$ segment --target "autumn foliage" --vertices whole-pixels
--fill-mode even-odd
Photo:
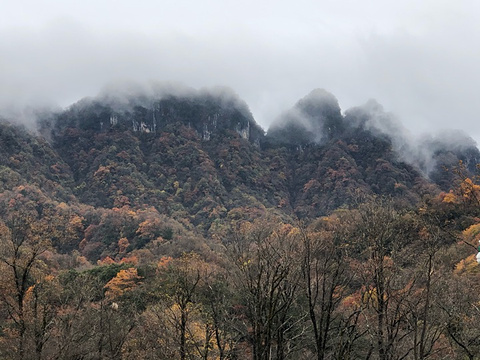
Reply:
[[[313,135],[295,127],[265,136],[245,107],[229,100],[199,94],[195,99],[168,97],[146,104],[145,99],[131,99],[133,105],[121,111],[109,104],[89,99],[45,120],[42,130],[49,141],[9,124],[0,123],[0,358],[17,360],[76,359],[153,359],[207,360],[368,359],[477,359],[480,355],[479,266],[475,258],[480,239],[480,186],[469,162],[440,173],[443,162],[467,158],[466,153],[438,149],[435,167],[428,176],[400,159],[390,138],[370,130],[358,109],[343,116],[338,106],[319,107],[314,104],[304,111],[326,132],[314,142],[281,142],[285,133],[303,141]]]

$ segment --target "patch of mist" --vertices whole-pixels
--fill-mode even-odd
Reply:
[[[334,95],[323,89],[315,89],[295,104],[293,108],[284,112],[273,122],[268,131],[268,135],[282,142],[293,143],[299,142],[303,145],[308,143],[323,144],[330,136],[332,132],[332,127],[340,126],[343,120],[338,102]]]
[[[124,113],[131,112],[135,106],[140,106],[147,108],[152,108],[155,102],[168,98],[175,98],[202,102],[203,101],[211,101],[219,104],[222,109],[237,109],[247,118],[253,121],[253,116],[246,102],[239,97],[231,88],[221,86],[200,88],[199,90],[179,82],[167,82],[155,81],[143,82],[124,80],[119,80],[109,83],[103,87],[97,96],[82,99],[71,106],[76,108],[88,106],[97,103],[110,107],[115,113]]]
[[[148,82],[141,82],[130,80],[119,80],[110,82],[102,88],[97,96],[91,100],[110,106],[114,112],[125,112],[130,111],[136,106],[151,107],[153,101],[157,101],[167,96],[186,98],[195,96],[196,90],[181,83],[152,81]]]
[[[459,160],[466,162],[467,167],[475,162],[480,162],[480,154],[475,140],[460,130],[438,130],[428,134],[412,135],[410,131],[404,127],[396,116],[384,110],[382,106],[374,100],[369,100],[365,105],[347,110],[345,114],[345,120],[353,129],[361,127],[370,131],[374,134],[385,136],[391,141],[392,147],[401,160],[414,166],[428,177],[441,166],[457,166]]]
[[[382,105],[375,100],[371,99],[364,105],[350,109],[345,112],[345,121],[347,126],[355,128],[361,127],[367,129],[377,136],[381,135],[385,135],[391,140],[394,150],[402,153],[406,152],[411,145],[412,134],[404,127],[394,114],[385,111]]]
[[[236,109],[240,111],[243,116],[252,121],[254,120],[253,116],[247,103],[242,99],[239,96],[234,90],[229,87],[223,86],[215,86],[213,87],[207,87],[201,88],[198,92],[198,96],[202,98],[210,98],[210,99],[220,103],[220,106],[225,109]]]
[[[0,109],[0,120],[19,126],[24,126],[29,131],[38,135],[39,129],[39,123],[48,119],[51,119],[55,113],[61,111],[60,107],[51,103],[37,101],[33,101],[28,104],[20,104],[22,103],[4,105]]]

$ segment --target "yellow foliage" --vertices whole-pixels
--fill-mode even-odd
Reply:
[[[464,259],[463,259],[458,263],[456,264],[454,272],[456,274],[469,273],[474,271],[478,271],[478,267],[479,265],[476,260],[476,256],[477,255],[473,254]]]
[[[371,304],[375,306],[375,308],[378,304],[378,297],[376,288],[374,288],[364,291],[362,298],[362,303],[367,304]]]
[[[457,201],[456,195],[451,191],[444,196],[442,202],[447,203],[456,203]]]
[[[463,236],[465,240],[466,241],[474,243],[476,247],[477,245],[476,241],[480,240],[480,235],[479,237],[480,231],[480,223],[472,225],[465,230],[463,232]]]
[[[62,202],[57,205],[57,206],[59,209],[64,210],[68,209],[68,205],[64,202]]]
[[[79,229],[83,228],[83,218],[77,215],[74,215],[70,220],[69,224],[74,228]]]
[[[461,190],[464,198],[469,199],[473,197],[479,198],[478,197],[480,194],[480,185],[475,184],[470,178],[467,178],[461,183],[460,188]]]
[[[251,264],[251,260],[249,259],[247,260],[245,260],[242,265],[242,267],[246,267],[250,265]]]
[[[363,304],[373,306],[373,308],[378,308],[379,304],[378,301],[378,297],[377,288],[373,287],[372,287],[368,289],[364,289],[361,300]],[[383,293],[383,297],[384,301],[387,299],[387,295]]]
[[[219,356],[217,343],[215,339],[213,330],[210,324],[206,322],[202,315],[202,309],[190,303],[187,308],[183,310],[188,313],[189,320],[186,326],[186,339],[187,347],[191,347],[191,349],[195,349],[202,354],[209,353],[208,359],[218,359]],[[179,305],[175,303],[169,309],[170,312],[175,319],[180,319],[182,310]]]
[[[115,277],[110,280],[105,286],[106,292],[106,297],[111,299],[122,295],[126,292],[134,289],[142,278],[137,274],[137,269],[132,267],[124,270],[120,270]]]
[[[278,230],[278,235],[281,236],[292,236],[300,234],[300,230],[297,228],[289,224],[281,224],[281,225]]]

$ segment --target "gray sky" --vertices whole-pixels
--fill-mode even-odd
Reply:
[[[411,132],[416,133],[446,128],[463,129],[480,142],[480,70],[480,2],[463,0],[363,0],[275,0],[136,0],[0,0],[0,105],[35,103],[50,101],[66,106],[85,96],[96,95],[106,83],[117,80],[172,81],[195,87],[223,85],[233,88],[249,105],[257,121],[265,128],[281,111],[289,108],[299,99],[315,88],[325,88],[337,97],[343,109],[362,104],[372,97],[396,115]]]

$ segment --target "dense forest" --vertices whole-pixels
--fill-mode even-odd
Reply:
[[[471,138],[455,132],[424,138],[416,144],[389,113],[374,101],[343,112],[334,96],[323,90],[314,90],[274,121],[266,134],[255,121],[246,104],[228,89],[164,92],[112,93],[82,100],[65,110],[38,113],[37,131],[30,131],[8,118],[0,123],[0,359],[250,359],[254,360],[311,359],[480,359],[480,267],[475,258],[480,239],[479,151]]]

